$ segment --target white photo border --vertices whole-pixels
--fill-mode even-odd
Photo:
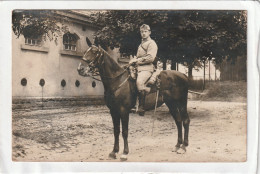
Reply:
[[[211,173],[256,173],[257,167],[258,142],[259,88],[259,83],[258,66],[260,63],[258,52],[260,48],[259,43],[259,38],[260,25],[259,21],[260,13],[260,3],[256,1],[1,1],[0,6],[0,19],[1,23],[0,32],[0,41],[1,39],[0,50],[1,55],[0,58],[0,172],[7,173],[61,173],[98,172],[152,172],[200,173],[204,172]],[[11,143],[12,123],[12,49],[11,20],[13,9],[82,9],[87,10],[106,9],[110,10],[115,9],[150,9],[173,10],[248,10],[247,61],[248,104],[247,111],[247,162],[241,162],[227,163],[221,162],[213,163],[211,162],[205,163],[178,162],[164,163],[148,162],[150,163],[126,162],[12,162],[12,154]]]

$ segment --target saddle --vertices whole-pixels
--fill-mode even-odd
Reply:
[[[160,75],[161,70],[156,69],[152,74],[145,84],[146,84],[146,90],[145,88],[146,93],[149,93],[153,91],[157,91],[155,90],[158,89],[160,84],[160,80],[158,78],[159,73]],[[137,77],[137,71],[135,67],[131,66],[130,65],[129,70],[130,76],[132,80],[136,81]]]

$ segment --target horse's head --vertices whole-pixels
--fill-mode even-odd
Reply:
[[[103,53],[100,47],[98,47],[92,44],[88,38],[86,38],[87,43],[89,47],[90,48],[86,51],[85,51],[81,61],[77,69],[79,74],[83,76],[91,76],[96,75],[98,70],[97,70],[100,59]]]

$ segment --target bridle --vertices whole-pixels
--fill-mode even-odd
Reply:
[[[89,61],[84,58],[87,52],[91,50],[92,47],[90,47],[84,54],[82,60],[86,62],[88,67],[89,67],[90,71],[90,73],[93,75],[89,76],[96,80],[101,81],[100,79],[95,79],[94,76],[99,76],[98,68],[96,67],[101,63],[99,62],[101,57],[103,56],[103,52],[101,50],[99,46],[99,48],[96,55],[95,56],[94,61]],[[103,65],[103,62],[102,63]]]
[[[94,61],[89,61],[84,58],[87,52],[91,50],[92,47],[90,47],[87,51],[86,50],[82,59],[84,61],[87,63],[89,68],[90,68],[90,72],[93,74],[95,74],[95,76],[100,75],[96,72],[98,71],[94,71],[92,70],[97,70],[98,65],[100,67],[104,65],[104,57],[102,60],[101,58],[104,54],[105,53],[109,54],[106,51],[99,47],[98,48],[97,54],[96,54],[94,59],[92,60]],[[118,77],[124,73],[128,69],[130,65],[126,65],[128,66],[124,67],[124,71],[123,71],[118,74],[114,76],[103,76],[108,79],[112,79]]]
[[[98,81],[103,81],[94,77],[94,76],[98,76],[100,75],[98,71],[98,66],[100,67],[104,65],[105,61],[104,60],[104,53],[109,54],[106,51],[99,47],[98,48],[97,54],[96,54],[94,59],[92,60],[94,61],[89,61],[84,58],[86,54],[87,53],[92,50],[92,45],[84,54],[84,55],[82,59],[84,61],[87,63],[89,68],[90,68],[90,73],[93,75],[88,75],[92,78]],[[126,72],[130,65],[127,65],[122,72],[119,73],[114,76],[104,76],[103,74],[103,78],[108,79],[114,79],[122,75]],[[115,91],[121,87],[130,77],[130,73],[127,78],[113,91]]]

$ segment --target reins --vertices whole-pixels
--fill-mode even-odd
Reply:
[[[90,76],[91,78],[98,81],[103,81],[92,76]]]
[[[124,73],[126,72],[130,65],[127,65],[122,72],[115,76],[110,76],[112,77],[107,76],[103,76],[103,77],[108,79],[112,79],[116,78],[120,76]],[[103,57],[105,52],[108,56],[109,54],[102,48],[100,49],[99,50],[99,51],[103,51],[103,55],[102,52],[100,56],[98,59],[100,59],[102,55]],[[104,62],[104,57],[101,63],[102,63],[103,66]]]
[[[104,51],[107,55],[108,54],[104,49],[100,48],[99,47],[98,53],[95,58],[95,61],[92,63],[91,64],[89,63],[84,59],[81,59],[84,61],[88,63],[91,68],[96,68],[97,64],[100,66],[104,64],[104,58],[100,62],[101,57],[104,56]],[[124,74],[131,65],[126,65],[128,66],[125,66],[123,71],[117,75],[115,76],[103,76],[103,78],[110,79],[114,79]],[[117,88],[113,90],[114,92],[120,88],[130,77],[130,75],[128,75],[128,76]],[[98,81],[103,81],[101,80],[96,78],[92,75],[90,75],[91,78]],[[92,65],[93,64],[95,65]]]

